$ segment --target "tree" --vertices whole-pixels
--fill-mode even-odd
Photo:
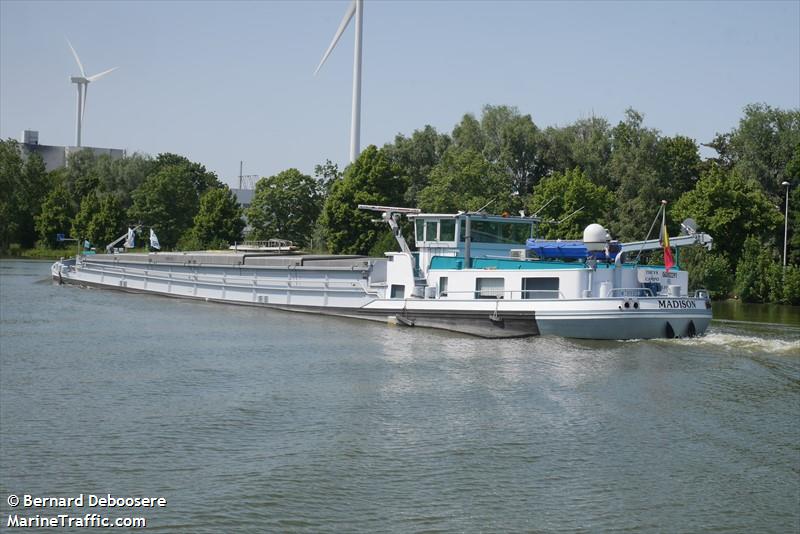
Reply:
[[[320,222],[323,228],[323,234],[331,253],[358,254],[368,254],[377,241],[389,231],[384,222],[381,226],[373,222],[374,213],[357,209],[359,204],[383,205],[396,206],[401,204],[407,183],[400,173],[400,169],[392,163],[386,152],[370,144],[346,170],[342,180],[335,182],[325,203]]]
[[[123,210],[127,210],[132,204],[131,194],[152,174],[156,172],[156,164],[153,159],[146,155],[135,153],[131,155],[117,159],[104,155],[98,156],[94,164],[99,178],[98,192],[104,195],[114,195]]]
[[[461,122],[454,127],[452,134],[453,144],[461,148],[470,149],[478,153],[482,153],[486,144],[486,140],[480,124],[471,113],[463,115]]]
[[[613,185],[609,173],[608,167],[612,151],[612,130],[607,120],[596,116],[577,120],[572,124],[562,128],[549,127],[544,131],[545,143],[545,151],[544,158],[546,168],[554,172],[566,172],[577,167],[583,170],[592,182],[613,191]]]
[[[778,301],[782,299],[781,280],[781,268],[774,258],[772,251],[768,248],[763,247],[761,239],[750,235],[743,243],[741,257],[737,265],[735,289],[739,297],[746,302],[761,302]]]
[[[40,213],[35,218],[35,227],[41,244],[46,244],[52,247],[57,245],[56,234],[67,234],[71,227],[71,221],[74,215],[71,198],[66,185],[59,181],[48,194],[42,204]]]
[[[672,208],[672,220],[681,220],[687,217],[694,218],[701,229],[711,234],[714,239],[715,247],[726,254],[731,260],[732,264],[736,265],[741,254],[742,245],[748,236],[754,236],[760,239],[762,243],[767,242],[773,237],[775,229],[781,224],[781,214],[763,192],[758,184],[745,179],[735,170],[726,170],[715,164],[702,176],[693,190],[682,195]]]
[[[546,140],[543,134],[534,123],[530,115],[512,117],[504,126],[501,135],[499,162],[510,176],[516,193],[522,196],[527,195],[531,192],[534,185],[550,171],[545,162]]]
[[[787,164],[785,172],[785,179],[790,182],[789,214],[788,243],[787,249],[788,261],[799,266],[800,266],[800,144],[798,144],[793,157],[791,161]],[[784,201],[781,205],[785,211],[785,196],[786,192],[784,190]]]
[[[697,289],[707,289],[713,299],[722,299],[727,298],[733,289],[734,281],[734,275],[732,267],[727,257],[723,254],[713,251],[709,252],[702,246],[693,246],[680,249],[680,267],[689,272],[689,290],[693,291]]]
[[[737,169],[743,178],[756,181],[760,184],[773,201],[777,202],[784,193],[780,184],[786,179],[787,164],[791,161],[800,142],[800,109],[786,110],[775,108],[765,104],[750,104],[744,108],[744,116],[740,121],[738,127],[728,134],[719,134],[710,145],[718,151],[723,162]]]
[[[449,136],[445,134],[439,134],[434,127],[427,125],[422,129],[414,131],[411,137],[407,138],[399,133],[396,137],[393,144],[387,144],[382,148],[393,164],[397,166],[408,181],[403,203],[410,206],[417,205],[419,192],[429,184],[430,173],[434,166],[438,164],[446,150],[452,142]]]
[[[6,141],[0,141],[0,250],[5,250],[12,241],[24,247],[32,247],[36,241],[35,217],[39,214],[42,203],[49,189],[49,179],[43,162],[38,153],[32,153],[23,158],[19,143],[10,139]]]
[[[342,178],[342,174],[337,165],[327,158],[326,163],[315,165],[314,175],[318,183],[320,191],[326,196],[330,191],[334,182]]]
[[[666,198],[657,164],[659,136],[657,130],[643,127],[643,115],[632,109],[627,109],[625,118],[613,130],[612,153],[608,168],[615,194],[618,209],[616,219],[612,226],[613,233],[623,240],[643,239],[645,231],[650,227],[662,199]]]
[[[501,105],[497,106],[487,105],[483,108],[480,123],[470,114],[465,115],[453,131],[453,139],[458,147],[471,149],[483,155],[486,160],[508,175],[516,192],[521,195],[527,195],[535,183],[548,172],[543,159],[546,147],[544,136],[536,126],[530,115],[521,115],[517,107]]]
[[[88,239],[91,243],[106,245],[119,237],[125,229],[125,213],[115,196],[108,194],[100,196],[95,192],[91,192],[82,200],[80,208],[72,223],[72,236],[79,240]]]
[[[70,151],[67,156],[66,167],[59,170],[63,177],[63,181],[70,195],[73,208],[76,212],[80,204],[81,200],[91,192],[97,189],[101,181],[97,166],[97,158],[91,150],[87,149],[80,149],[75,151]]]
[[[251,239],[262,239],[281,238],[304,244],[310,241],[314,225],[320,213],[322,198],[319,183],[309,176],[303,174],[296,169],[292,168],[270,177],[260,179],[257,183],[252,203],[247,212],[248,221],[252,228]],[[334,189],[338,182],[334,182]]]
[[[210,189],[204,193],[200,200],[199,209],[193,220],[194,224],[190,232],[191,239],[195,241],[198,248],[226,248],[229,244],[241,241],[242,237],[242,231],[245,225],[242,215],[242,210],[234,194],[226,185],[222,187]]]
[[[156,159],[152,173],[158,173],[168,167],[177,167],[181,168],[184,175],[188,176],[194,187],[198,198],[207,190],[211,188],[221,187],[222,184],[215,173],[208,171],[202,164],[193,162],[183,156],[170,153],[160,153]]]
[[[577,239],[582,238],[584,228],[593,223],[608,225],[608,215],[615,205],[613,196],[605,187],[594,185],[579,168],[563,173],[558,173],[545,178],[535,187],[534,192],[527,205],[531,213],[540,212],[539,216],[545,221],[563,221],[544,223],[539,228],[540,237],[551,239]]]
[[[156,174],[149,177],[132,195],[133,203],[128,212],[129,219],[157,229],[160,243],[165,248],[174,247],[183,233],[191,227],[198,208],[199,203],[192,172],[184,166],[172,165],[165,167]]]
[[[513,197],[511,180],[495,165],[491,164],[475,150],[454,145],[446,151],[441,161],[431,172],[430,184],[419,193],[419,206],[423,211],[452,213],[461,210],[478,210],[491,203],[491,210],[498,212],[515,209],[519,201]]]
[[[656,152],[657,164],[663,186],[664,198],[670,202],[677,199],[684,193],[693,189],[699,177],[701,166],[701,161],[697,144],[694,140],[683,136],[673,136],[659,139]]]

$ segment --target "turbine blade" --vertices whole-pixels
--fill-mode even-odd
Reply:
[[[353,0],[346,12],[329,47],[327,49],[314,73],[316,75],[336,45],[356,11],[356,0]]]
[[[67,38],[67,42],[76,61],[79,67],[82,76],[85,77],[85,73],[84,68],[81,62],[77,53],[69,40]]]
[[[98,79],[119,68],[120,67],[115,67],[113,68],[112,68],[102,72],[86,78],[90,82],[96,81]]]

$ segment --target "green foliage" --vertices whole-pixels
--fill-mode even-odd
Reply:
[[[131,195],[146,179],[149,175],[153,174],[156,168],[155,162],[148,156],[135,153],[124,158],[114,159],[107,155],[102,155],[97,157],[94,164],[99,180],[97,191],[103,196],[114,195],[122,210],[128,210],[132,203]]]
[[[166,166],[156,174],[149,177],[132,195],[133,203],[128,212],[129,218],[134,222],[155,228],[162,248],[170,248],[176,245],[181,235],[192,226],[194,216],[197,212],[199,203],[191,169],[178,165]]]
[[[357,254],[367,254],[388,231],[385,224],[372,223],[376,213],[360,210],[356,207],[360,204],[383,205],[398,205],[402,203],[406,182],[400,175],[400,169],[392,163],[387,153],[371,145],[364,150],[356,161],[347,168],[342,180],[335,182],[325,203],[320,222],[324,229],[324,237],[330,251],[334,253]]]
[[[418,193],[428,185],[431,171],[440,162],[443,155],[452,142],[451,138],[445,134],[439,134],[434,127],[427,125],[421,130],[415,130],[409,139],[399,133],[395,138],[394,143],[384,145],[383,149],[394,165],[403,170],[408,182],[408,186],[404,195],[403,204],[411,206],[418,204]]]
[[[597,117],[583,118],[572,124],[562,128],[550,127],[545,130],[544,135],[545,140],[544,167],[554,172],[564,173],[577,167],[583,170],[591,181],[597,185],[604,186],[610,190],[614,187],[607,170],[612,151],[612,134],[610,126],[607,120]]]
[[[35,152],[23,158],[19,143],[10,139],[6,141],[0,141],[0,249],[6,249],[11,242],[19,243],[22,247],[32,247],[36,239],[35,218],[40,212],[41,204],[50,188],[50,182],[41,157]]]
[[[289,169],[268,178],[263,178],[257,182],[253,200],[247,212],[248,223],[253,227],[250,239],[264,240],[274,238],[287,239],[299,244],[309,243],[315,223],[321,211],[322,198],[320,185],[317,181],[295,169]],[[335,188],[339,181],[334,181],[332,188]]]
[[[46,197],[41,207],[40,213],[35,218],[35,227],[41,244],[45,244],[51,247],[57,246],[56,235],[60,233],[68,234],[71,228],[71,221],[74,216],[74,212],[69,192],[66,186],[59,181]]]
[[[657,130],[643,127],[643,115],[631,109],[627,109],[625,120],[619,123],[613,130],[612,156],[609,165],[609,173],[614,187],[618,210],[614,222],[611,226],[612,234],[624,241],[643,239],[665,195],[657,165],[659,149],[659,138]]]
[[[694,140],[683,136],[660,138],[657,148],[657,166],[661,176],[661,180],[664,190],[664,198],[670,202],[678,198],[681,194],[694,188],[700,174],[701,162],[698,146]]]
[[[455,126],[452,133],[452,137],[454,145],[463,149],[469,149],[479,153],[482,153],[486,144],[486,140],[479,121],[471,113],[467,113],[462,118],[461,122]]]
[[[800,265],[800,179],[796,179],[794,188],[789,196],[788,239],[787,251],[789,262],[795,265]]]
[[[430,184],[419,193],[419,207],[424,211],[430,212],[451,213],[461,210],[468,211],[478,210],[491,202],[489,209],[495,212],[514,209],[518,202],[513,198],[511,181],[494,165],[490,163],[475,150],[454,145],[446,151],[440,163],[435,166],[431,173]]]
[[[795,156],[800,140],[800,109],[783,110],[764,104],[752,104],[744,107],[744,117],[740,120],[738,128],[727,134],[718,134],[710,146],[716,149],[720,154],[720,162],[724,165],[734,167],[743,178],[760,183],[767,195],[776,203],[784,194],[780,184],[787,179],[787,165]]]
[[[780,214],[766,196],[757,183],[743,179],[736,170],[728,171],[714,164],[699,180],[695,189],[684,194],[673,207],[673,220],[681,220],[687,217],[694,217],[702,230],[708,232],[714,237],[715,247],[722,251],[736,264],[741,253],[742,246],[747,236],[757,236],[764,242],[768,241],[781,221]]]
[[[67,164],[65,168],[59,170],[60,178],[69,192],[73,210],[77,211],[82,199],[90,193],[98,188],[101,182],[99,171],[96,164],[98,159],[90,149],[79,149],[78,150],[70,151],[67,156]]]
[[[725,255],[719,253],[707,251],[704,247],[696,246],[683,248],[680,251],[680,267],[688,271],[689,275],[690,291],[698,289],[707,289],[713,299],[724,299],[728,297],[733,289],[734,281],[734,275],[729,261]]]
[[[579,209],[584,209],[560,223],[543,223],[539,229],[540,238],[553,239],[561,238],[570,239],[582,238],[584,228],[593,222],[607,226],[609,222],[608,215],[615,206],[613,195],[604,187],[594,185],[580,169],[576,169],[563,173],[557,173],[545,178],[535,187],[534,192],[528,203],[528,210],[532,213],[539,212],[539,216],[545,221],[560,221]]]
[[[487,105],[483,108],[480,122],[470,114],[465,115],[453,131],[454,144],[461,149],[469,149],[481,154],[489,163],[506,174],[512,185],[513,191],[520,195],[527,195],[538,181],[547,174],[548,169],[544,162],[547,144],[546,138],[534,123],[530,115],[522,115],[516,107]]]
[[[780,286],[782,282],[780,265],[775,259],[771,250],[762,246],[760,239],[754,236],[749,236],[744,242],[741,258],[738,263],[736,273],[735,289],[740,299],[746,302],[767,302],[771,300],[779,300],[782,293]]]
[[[367,254],[372,257],[383,257],[386,252],[397,252],[401,250],[393,234],[390,232],[384,232],[379,234],[379,236],[375,243]]]
[[[226,185],[221,187],[207,190],[200,199],[199,210],[193,220],[194,224],[190,232],[190,238],[194,240],[192,248],[206,248],[213,249],[226,248],[231,244],[241,241],[244,224],[242,210],[238,203],[234,194]],[[180,243],[184,245],[189,243]]]
[[[327,196],[334,182],[342,178],[342,174],[337,165],[328,159],[323,165],[315,165],[314,171],[314,175],[319,185],[321,191]]]
[[[105,195],[99,198],[95,191],[83,198],[78,212],[72,224],[72,236],[80,240],[88,239],[92,244],[105,246],[119,237],[125,231],[125,213],[116,197],[112,195]]]
[[[188,177],[195,188],[197,199],[207,190],[211,188],[221,187],[222,185],[215,173],[207,171],[205,167],[199,163],[193,162],[182,156],[170,153],[160,153],[155,161],[154,166],[151,172],[155,174],[160,172],[169,167],[177,167],[181,169],[181,174]]]
[[[788,265],[784,271],[783,275],[782,292],[782,297],[781,301],[787,304],[796,305],[800,305],[800,267],[793,265]]]

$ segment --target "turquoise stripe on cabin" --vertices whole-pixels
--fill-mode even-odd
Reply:
[[[473,269],[522,270],[579,270],[587,268],[583,262],[533,261],[527,261],[508,259],[486,258],[472,258]],[[431,259],[430,270],[463,270],[464,258],[460,257],[435,256]],[[645,268],[651,270],[665,270],[664,266],[626,264],[622,268]],[[613,268],[615,264],[608,264],[597,262],[597,269],[608,269]],[[672,271],[681,271],[673,266]]]
[[[547,262],[541,261],[523,261],[508,259],[478,258],[473,258],[471,266],[475,269],[521,270],[545,270],[564,269],[571,270],[586,269],[582,263]],[[435,270],[439,269],[458,270],[462,269],[464,261],[462,257],[454,257],[434,256],[431,261],[430,269]]]

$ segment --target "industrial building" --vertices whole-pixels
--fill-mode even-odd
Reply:
[[[126,157],[126,150],[109,148],[64,146],[45,145],[39,144],[39,132],[34,130],[24,130],[20,137],[20,145],[24,158],[33,153],[39,154],[44,162],[46,170],[50,171],[61,168],[66,166],[69,155],[73,152],[78,152],[82,150],[89,150],[96,156],[107,155],[114,159],[120,159]]]

